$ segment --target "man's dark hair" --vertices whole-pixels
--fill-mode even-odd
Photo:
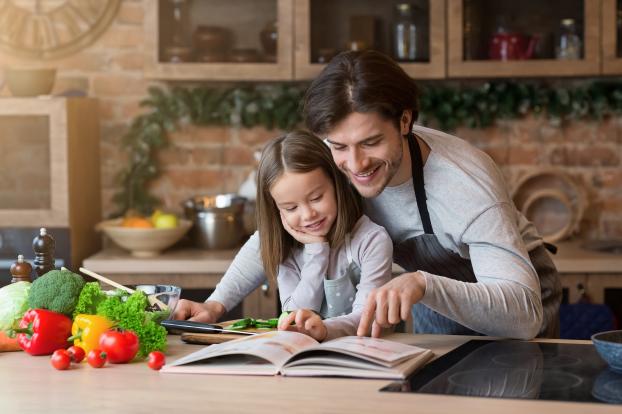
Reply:
[[[418,90],[415,83],[396,62],[380,52],[370,50],[344,52],[333,58],[320,74],[312,83],[306,93],[304,101],[304,115],[307,128],[322,137],[350,114],[354,112],[365,113],[376,112],[385,119],[393,121],[398,129],[400,120],[404,110],[411,110],[413,115],[411,125],[418,118]]]

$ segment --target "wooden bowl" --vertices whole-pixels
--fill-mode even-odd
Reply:
[[[559,190],[553,189],[536,190],[529,195],[522,205],[522,211],[527,219],[533,223],[542,236],[544,241],[552,243],[566,238],[572,234],[574,222],[573,211],[573,206],[566,194]]]
[[[519,178],[513,187],[512,198],[517,209],[523,213],[534,225],[545,241],[553,243],[562,240],[577,232],[587,206],[587,198],[584,189],[565,172],[561,169],[548,167],[533,170]]]
[[[129,251],[134,257],[152,257],[159,254],[176,243],[185,235],[192,225],[191,221],[184,219],[179,219],[178,227],[172,228],[139,228],[125,227],[121,226],[122,219],[114,219],[101,222],[95,228],[102,231],[114,242],[121,247]]]

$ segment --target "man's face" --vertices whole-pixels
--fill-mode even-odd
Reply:
[[[411,175],[410,166],[402,162],[404,138],[392,122],[384,119],[376,113],[360,113],[354,112],[349,115],[331,131],[325,137],[330,147],[334,161],[345,174],[363,197],[370,198],[379,195],[387,185],[394,186],[405,182]],[[403,120],[401,124],[405,124],[405,134],[408,128],[408,123]]]

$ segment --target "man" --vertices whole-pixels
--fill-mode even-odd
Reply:
[[[412,311],[415,333],[480,334],[528,339],[538,336],[556,337],[559,331],[558,310],[561,299],[561,287],[556,270],[537,231],[516,209],[512,202],[499,169],[487,155],[460,139],[434,130],[414,125],[418,112],[416,85],[397,64],[377,51],[345,52],[334,58],[312,83],[305,97],[305,121],[310,130],[324,139],[329,146],[336,163],[364,198],[365,212],[372,220],[386,228],[394,243],[394,261],[408,271],[370,294],[358,330],[358,335],[379,335],[381,329],[406,319]],[[214,293],[204,304],[182,301],[174,317],[213,322],[260,284],[265,277],[252,239],[242,249]]]

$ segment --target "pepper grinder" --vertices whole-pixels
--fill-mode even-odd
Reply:
[[[46,228],[41,228],[38,236],[33,239],[33,249],[35,253],[34,263],[37,276],[39,277],[51,270],[55,269],[54,262],[55,264],[54,254],[55,246],[55,242],[52,236],[48,234]]]
[[[31,278],[32,266],[25,260],[23,255],[18,255],[17,261],[12,264],[10,268],[10,272],[12,276],[11,284],[22,281],[31,282]]]

